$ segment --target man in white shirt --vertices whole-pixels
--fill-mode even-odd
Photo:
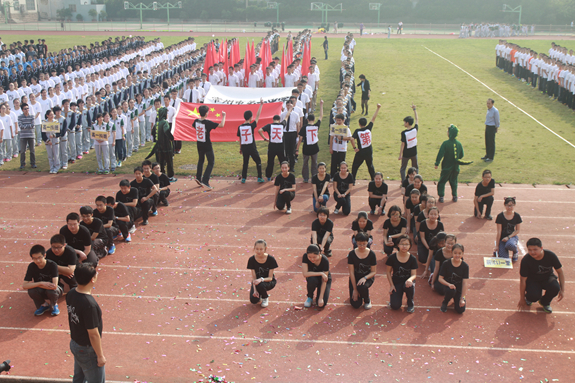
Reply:
[[[36,101],[36,97],[34,93],[31,93],[29,97],[29,104],[28,102],[29,110],[29,114],[34,116],[35,136],[36,146],[40,145],[42,141],[41,132],[41,125],[43,117],[42,114],[42,105]]]
[[[239,87],[240,85],[239,78],[235,75],[233,67],[229,67],[228,70],[228,87]]]
[[[20,98],[20,96],[18,92],[15,87],[15,84],[13,83],[9,83],[9,89],[6,93],[6,94],[8,97],[10,108],[13,108],[14,106],[13,101],[16,99]]]
[[[272,88],[277,86],[277,80],[274,74],[273,73],[271,65],[266,68],[265,85],[265,87],[268,88]]]
[[[290,88],[295,86],[295,82],[298,78],[298,77],[294,72],[294,66],[295,65],[291,64],[287,67],[287,72],[285,75],[285,84],[282,86]]]

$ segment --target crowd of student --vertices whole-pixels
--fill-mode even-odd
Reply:
[[[496,66],[513,76],[545,94],[570,108],[575,110],[575,56],[574,52],[553,42],[547,55],[503,40],[496,45]]]
[[[498,37],[528,36],[535,34],[535,25],[523,25],[491,23],[481,23],[479,24],[462,24],[460,29],[459,38],[480,37],[485,37],[487,38]]]

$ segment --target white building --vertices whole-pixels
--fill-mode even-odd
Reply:
[[[77,21],[77,15],[81,14],[84,22],[89,22],[96,19],[91,16],[89,12],[92,9],[96,10],[97,14],[99,15],[101,11],[106,9],[105,4],[95,4],[95,1],[91,0],[25,0],[28,1],[37,1],[39,14],[41,20],[57,20],[59,19],[57,11],[64,8],[70,9],[72,16],[69,18],[73,21]]]

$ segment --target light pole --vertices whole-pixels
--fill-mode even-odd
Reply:
[[[377,10],[378,15],[377,19],[378,27],[380,26],[380,13],[381,3],[370,3],[369,5],[369,9],[372,10]]]
[[[280,4],[276,2],[267,2],[267,5],[268,9],[276,9],[276,24],[279,24],[279,6]]]
[[[506,12],[519,13],[519,16],[518,25],[521,25],[521,18],[522,10],[522,6],[520,5],[515,8],[513,8],[509,6],[506,4],[503,5],[503,10],[501,11]]]

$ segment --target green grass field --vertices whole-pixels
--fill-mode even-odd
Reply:
[[[495,181],[508,183],[569,184],[575,181],[572,171],[575,160],[575,149],[555,136],[529,117],[460,70],[428,51],[426,47],[458,65],[571,143],[575,143],[575,114],[570,110],[495,68],[495,40],[407,39],[359,39],[355,53],[356,75],[363,73],[372,83],[371,114],[379,102],[382,107],[374,128],[374,160],[376,169],[390,179],[399,179],[399,161],[400,133],[403,129],[402,119],[412,112],[410,106],[413,101],[418,107],[420,131],[418,141],[420,172],[426,180],[437,180],[440,172],[433,168],[436,155],[442,141],[446,139],[446,129],[449,124],[456,124],[460,129],[459,139],[465,148],[465,159],[476,161],[471,166],[461,166],[460,182],[479,181],[482,169],[492,169]],[[320,37],[313,40],[313,54],[318,58],[321,71],[320,97],[325,101],[326,118],[338,91],[339,54],[343,40],[330,39],[330,60],[324,61]],[[494,98],[501,115],[501,127],[497,139],[496,160],[487,166],[480,158],[484,155],[484,120],[486,109],[485,103],[488,97]],[[238,143],[216,143],[215,148],[216,165],[213,174],[223,176],[235,176],[241,173],[242,159],[238,152]],[[196,173],[185,168],[197,162],[195,143],[184,143],[183,153],[175,158],[176,172],[181,175]],[[86,44],[96,39],[92,36],[76,37],[45,36],[50,48],[58,49],[76,44]],[[68,172],[95,172],[95,155],[93,151],[89,156],[68,168]],[[551,41],[537,40],[521,40],[520,45],[530,47],[539,52],[547,52]],[[141,152],[129,159],[118,173],[131,173],[131,169],[143,159],[147,153]],[[320,161],[331,162],[325,135],[320,138]],[[39,171],[47,171],[47,155],[41,146],[37,153]],[[267,146],[263,143],[257,143],[264,165],[267,160]],[[20,161],[12,161],[2,166],[1,170],[17,170]],[[161,37],[164,44],[168,45],[183,39],[178,37]],[[352,133],[360,116],[356,112],[351,121]],[[9,36],[10,40],[5,41],[30,39],[30,36]],[[364,166],[360,171],[359,178],[369,178]],[[350,164],[354,158],[350,145],[347,159]],[[248,174],[256,176],[255,167],[252,163]],[[301,176],[301,161],[296,167],[297,176]],[[198,44],[206,41],[208,37],[199,37]],[[98,40],[109,37],[103,34]],[[567,41],[566,46],[572,48]]]

